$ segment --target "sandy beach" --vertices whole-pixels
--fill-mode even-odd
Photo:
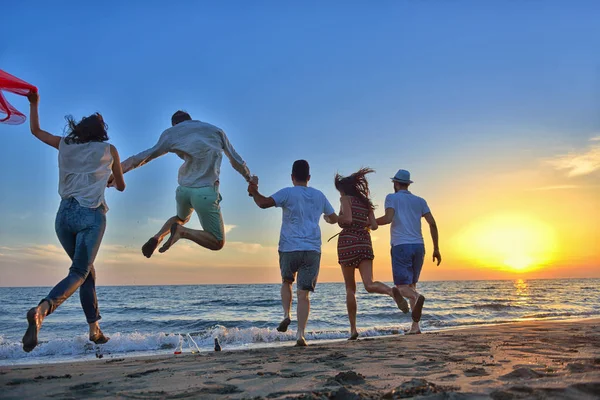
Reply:
[[[497,399],[547,398],[600,399],[600,318],[580,321],[557,321],[527,322],[403,336],[319,344],[314,343],[306,348],[287,347],[133,358],[105,358],[86,362],[0,367],[1,399],[46,398],[92,398],[175,399],[190,398],[275,399],[292,398],[315,399],[404,398],[418,396],[440,399],[450,398]]]

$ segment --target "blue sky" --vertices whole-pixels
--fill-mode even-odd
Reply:
[[[593,1],[564,2],[449,1],[307,2],[292,4],[277,2],[171,2],[145,1],[89,3],[61,2],[59,6],[42,2],[10,3],[9,16],[1,25],[0,68],[38,86],[41,94],[40,115],[42,128],[60,135],[66,113],[80,117],[99,110],[109,125],[109,134],[123,159],[153,145],[176,109],[186,109],[193,117],[220,126],[261,182],[261,191],[267,195],[288,184],[291,163],[300,157],[312,163],[312,185],[323,190],[337,209],[339,201],[331,180],[336,172],[350,173],[364,165],[378,170],[370,179],[375,202],[382,206],[385,195],[391,190],[388,178],[399,168],[410,169],[415,179],[414,191],[428,199],[432,208],[451,220],[454,210],[473,201],[473,182],[493,184],[485,177],[536,170],[542,160],[585,150],[599,133],[600,79],[600,3]],[[10,248],[57,245],[52,222],[58,205],[56,151],[35,141],[26,125],[0,127],[3,140],[0,174],[3,189],[0,201],[0,245]],[[170,154],[126,175],[126,193],[108,192],[109,224],[104,244],[136,249],[174,212],[174,195],[179,158]],[[230,242],[262,246],[270,252],[277,242],[280,212],[258,210],[247,196],[243,179],[224,161],[221,178],[222,206]],[[247,258],[226,247],[221,258],[193,249],[201,268],[229,259],[228,265],[242,267]],[[26,260],[0,263],[0,272],[14,277]],[[558,180],[558,171],[550,170],[533,180],[549,185]],[[10,102],[27,112],[26,99],[8,95]],[[324,227],[324,236],[337,232],[335,227]],[[587,193],[588,203],[599,192]],[[588,174],[586,183],[598,178]],[[131,261],[143,266],[145,259]]]

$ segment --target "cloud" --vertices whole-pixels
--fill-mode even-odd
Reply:
[[[225,246],[231,249],[241,253],[251,254],[255,254],[260,252],[271,251],[276,251],[276,247],[264,246],[258,243],[238,242],[228,242]]]
[[[232,230],[238,226],[236,225],[231,225],[225,224],[224,227],[225,233],[229,233]]]
[[[584,150],[577,152],[571,152],[565,155],[561,155],[547,161],[551,165],[558,170],[567,170],[567,177],[573,177],[587,175],[592,173],[600,169],[600,136],[597,136],[590,139],[590,143]]]
[[[529,190],[534,191],[543,191],[556,190],[560,190],[575,189],[583,187],[584,186],[576,185],[553,185],[555,186],[550,186],[538,187],[529,189]]]

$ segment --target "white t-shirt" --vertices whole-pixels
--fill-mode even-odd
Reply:
[[[430,212],[428,205],[424,199],[413,194],[406,190],[402,190],[395,193],[387,195],[385,201],[385,209],[392,208],[395,212],[393,220],[391,224],[391,245],[394,246],[402,244],[423,244],[424,242],[421,230],[421,219],[423,215]]]
[[[301,186],[283,188],[270,197],[275,201],[276,207],[282,207],[282,222],[279,245],[279,251],[283,252],[302,251],[321,251],[321,233],[319,225],[321,214],[330,215],[335,212],[330,203],[322,192],[314,188]]]

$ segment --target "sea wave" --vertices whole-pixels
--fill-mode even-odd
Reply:
[[[291,330],[286,333],[282,333],[270,328],[227,328],[219,324],[209,329],[188,333],[200,349],[208,351],[213,349],[214,338],[218,339],[223,348],[239,349],[250,345],[257,344],[290,342],[296,340],[296,332]],[[54,361],[61,357],[70,358],[80,356],[87,356],[94,357],[98,347],[91,343],[85,335],[79,335],[71,338],[65,338],[41,342],[31,353],[24,353],[20,342],[6,340],[0,335],[0,361],[36,359],[50,358]],[[103,355],[119,355],[143,352],[152,352],[159,353],[174,350],[180,347],[187,348],[194,345],[187,340],[187,333],[144,333],[140,332],[122,333],[117,333],[110,334],[110,341],[100,347]],[[348,330],[321,330],[307,333],[306,338],[311,341],[341,339],[348,337]],[[385,326],[358,330],[362,337],[369,337],[382,336],[403,333],[397,328]]]
[[[486,310],[501,311],[506,309],[510,309],[521,308],[518,306],[513,305],[509,304],[501,303],[493,302],[495,303],[481,303],[473,305],[473,308],[480,310]]]

